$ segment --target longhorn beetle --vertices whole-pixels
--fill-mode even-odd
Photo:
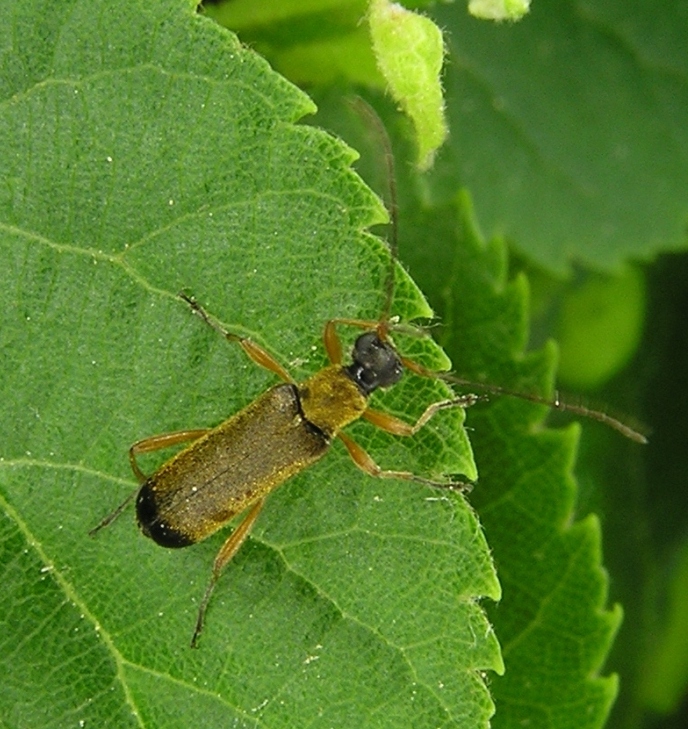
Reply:
[[[137,519],[142,532],[163,547],[179,548],[200,542],[224,526],[234,516],[246,511],[246,516],[224,542],[215,559],[211,576],[200,605],[191,644],[195,648],[204,625],[205,613],[214,588],[222,572],[244,542],[272,490],[325,455],[336,437],[343,443],[356,466],[371,476],[412,480],[435,486],[462,488],[465,484],[432,481],[407,471],[384,470],[342,429],[360,417],[393,435],[412,437],[441,409],[471,406],[484,396],[468,394],[429,404],[413,425],[369,407],[369,396],[379,388],[389,388],[398,382],[406,369],[416,375],[481,389],[489,393],[516,396],[601,421],[635,441],[644,442],[644,436],[604,413],[534,395],[518,393],[496,386],[469,382],[447,373],[431,371],[398,353],[389,335],[398,326],[391,315],[397,256],[397,217],[394,166],[390,143],[379,119],[364,105],[361,111],[370,118],[384,144],[389,184],[391,233],[389,266],[385,283],[384,307],[378,320],[333,319],[324,324],[323,343],[331,364],[299,384],[266,350],[248,338],[226,330],[188,294],[179,294],[192,311],[229,341],[237,343],[254,363],[277,375],[284,383],[275,385],[243,409],[214,428],[186,430],[145,438],[129,448],[130,465],[141,486],[91,531],[91,535],[113,521],[136,496]],[[191,443],[147,477],[136,462],[139,455],[187,442]],[[335,327],[342,325],[364,330],[354,342],[350,363],[343,363],[341,344]]]

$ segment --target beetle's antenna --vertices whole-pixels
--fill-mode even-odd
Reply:
[[[449,372],[440,372],[429,369],[412,360],[401,356],[401,361],[406,368],[418,375],[441,380],[450,384],[473,389],[477,389],[490,394],[512,397],[546,406],[552,409],[573,414],[599,422],[615,430],[632,441],[642,444],[647,444],[648,440],[645,434],[641,431],[639,426],[634,427],[600,410],[596,410],[581,404],[572,403],[562,399],[558,391],[555,391],[554,398],[550,399],[539,395],[514,390],[489,383],[483,383],[457,376]]]
[[[625,437],[637,443],[648,444],[648,439],[640,430],[629,425],[603,411],[593,409],[581,404],[572,403],[562,399],[558,391],[554,392],[554,397],[550,399],[538,395],[515,391],[496,385],[472,381],[458,377],[448,373],[434,373],[437,378],[448,383],[482,390],[487,393],[512,397],[547,406],[554,410],[569,413],[597,421],[615,430]]]
[[[118,518],[130,503],[137,495],[139,491],[139,487],[136,488],[115,510],[102,519],[100,523],[98,524],[88,532],[89,536],[93,537],[102,529],[106,527]]]
[[[380,318],[380,323],[386,323],[390,319],[395,286],[395,268],[398,257],[398,210],[395,165],[394,157],[390,139],[385,127],[375,110],[361,97],[355,96],[349,100],[350,105],[368,122],[378,139],[379,145],[384,150],[387,184],[387,198],[385,202],[390,218],[390,234],[388,240],[390,252],[390,260],[385,282],[384,293],[385,298]]]

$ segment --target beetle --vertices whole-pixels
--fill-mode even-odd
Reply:
[[[330,364],[301,383],[296,383],[286,370],[264,349],[251,340],[226,330],[190,296],[182,292],[180,296],[199,317],[230,341],[237,342],[253,362],[279,376],[283,380],[215,428],[187,430],[150,437],[134,443],[129,450],[130,463],[141,487],[91,531],[92,535],[114,520],[136,496],[137,521],[144,534],[163,547],[179,548],[200,542],[216,532],[238,513],[248,513],[223,544],[214,561],[210,582],[201,602],[191,644],[196,647],[210,598],[219,576],[246,539],[261,510],[268,494],[282,483],[323,457],[337,437],[344,445],[355,464],[367,474],[382,478],[396,478],[459,489],[466,484],[433,481],[407,471],[382,470],[361,446],[341,430],[360,417],[393,435],[412,436],[442,409],[471,406],[480,396],[464,395],[429,404],[414,425],[368,406],[370,396],[378,389],[396,385],[406,368],[422,376],[435,376],[419,364],[400,355],[388,336],[395,323],[389,320],[332,319],[326,323],[322,338]],[[148,477],[138,465],[137,455],[192,441]],[[365,330],[355,340],[349,365],[342,362],[342,347],[335,327],[343,324]]]

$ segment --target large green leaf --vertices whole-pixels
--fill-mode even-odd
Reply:
[[[493,709],[481,671],[502,669],[498,646],[477,600],[500,593],[481,530],[463,496],[415,484],[377,481],[360,473],[337,444],[327,458],[273,494],[251,538],[216,588],[200,650],[187,648],[197,609],[222,534],[185,551],[165,551],[139,534],[129,513],[92,540],[86,533],[136,486],[125,456],[129,443],[154,433],[215,424],[250,401],[275,380],[193,316],[175,293],[189,289],[226,325],[254,337],[301,379],[325,363],[319,340],[323,323],[332,316],[376,317],[387,263],[385,247],[364,230],[384,218],[381,204],[349,169],[354,152],[321,131],[293,124],[314,105],[223,30],[195,14],[189,1],[113,3],[75,0],[47,10],[42,3],[3,2],[0,133],[0,218],[2,329],[0,469],[2,603],[0,714],[9,726],[371,726],[486,726]],[[440,414],[418,437],[403,442],[359,423],[350,431],[385,468],[409,468],[428,477],[447,472],[476,476],[460,410]],[[377,404],[409,420],[447,392],[441,384],[410,376]],[[407,320],[431,312],[410,279],[399,272],[394,312]],[[411,339],[402,346],[428,366],[446,366],[446,357],[430,341]]]

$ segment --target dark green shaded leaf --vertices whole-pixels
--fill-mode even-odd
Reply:
[[[688,168],[688,98],[685,45],[688,17],[685,4],[607,1],[592,3],[533,3],[529,16],[515,25],[482,22],[467,16],[462,3],[437,6],[433,16],[446,31],[451,62],[447,67],[446,88],[451,141],[438,161],[435,195],[447,202],[459,187],[468,187],[475,201],[477,214],[485,230],[505,234],[539,264],[563,273],[572,259],[600,268],[616,268],[629,257],[649,259],[659,251],[686,247]]]
[[[572,523],[577,488],[572,473],[577,441],[577,427],[558,431],[541,428],[545,408],[504,397],[474,408],[468,417],[481,478],[471,498],[480,515],[490,542],[505,594],[499,606],[490,613],[504,647],[506,674],[491,683],[498,709],[493,723],[495,727],[597,727],[602,727],[617,691],[617,678],[598,675],[622,616],[619,606],[607,611],[607,577],[601,566],[599,523],[594,516]],[[549,394],[555,353],[552,347],[523,355],[527,334],[527,286],[524,278],[507,281],[505,248],[498,240],[485,245],[476,233],[470,205],[463,196],[456,222],[457,239],[451,282],[447,290],[447,325],[445,345],[459,371],[476,380],[504,384],[520,392]]]

